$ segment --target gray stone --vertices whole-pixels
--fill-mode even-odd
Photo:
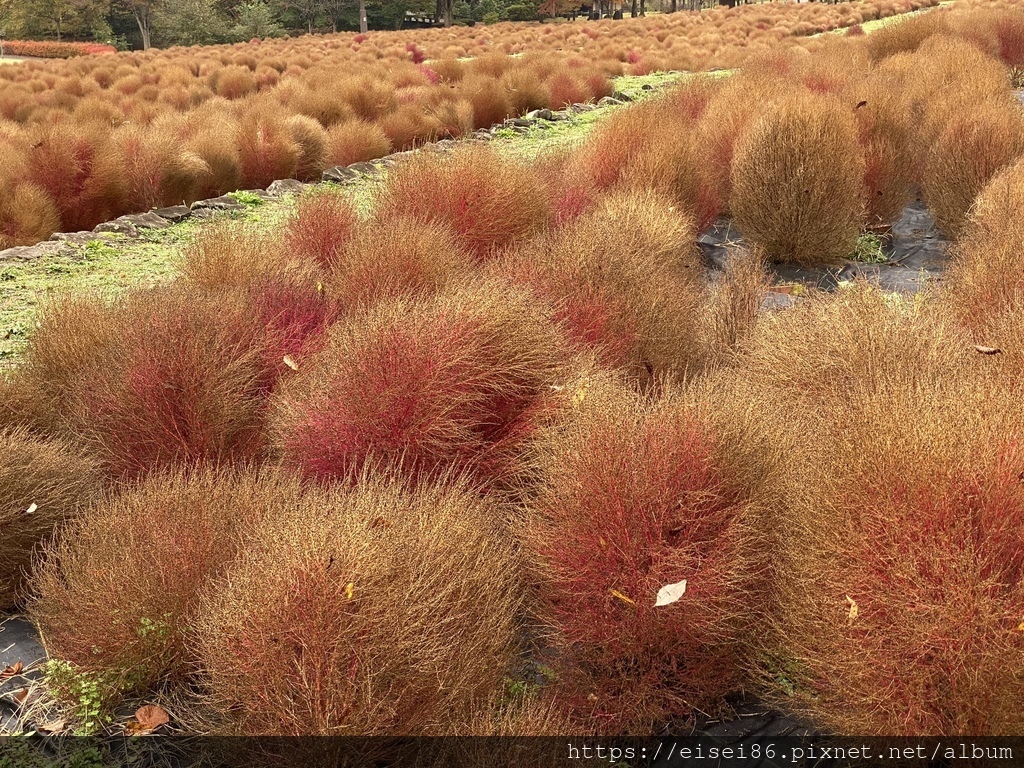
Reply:
[[[653,85],[648,83],[649,84],[644,84],[641,86],[641,90],[648,91],[654,90],[654,86]]]
[[[211,208],[201,208],[193,210],[191,218],[198,220],[205,220],[214,217],[218,212],[218,210]]]
[[[630,102],[634,100],[630,94],[619,91],[615,91],[611,97],[621,102]]]
[[[381,172],[376,166],[369,162],[358,162],[348,166],[348,169],[364,175],[377,175]]]
[[[575,113],[582,113],[591,111],[597,108],[597,106],[593,104],[585,103],[577,103],[570,105],[569,110]]]
[[[620,100],[613,97],[605,96],[600,99],[597,103],[597,107],[604,107],[623,104],[624,102]]]
[[[68,243],[75,245],[83,245],[88,242],[97,239],[97,234],[91,231],[81,231],[72,233],[53,233],[48,240],[57,242]]]
[[[240,190],[237,192],[257,197],[263,200],[270,200],[274,197],[272,193],[262,189],[248,189],[246,190]]]
[[[322,176],[322,182],[346,183],[359,178],[360,176],[359,172],[346,167],[339,166],[324,170]]]
[[[152,213],[172,222],[179,222],[189,217],[191,210],[188,205],[178,205],[169,207],[153,209]]]
[[[1024,104],[1024,90],[1019,90],[1014,92],[1017,99],[1023,104]]]
[[[280,196],[286,194],[297,194],[303,192],[309,185],[295,179],[283,179],[276,180],[270,184],[266,191],[270,196]]]
[[[120,234],[130,238],[137,238],[139,234],[138,229],[133,223],[119,219],[113,221],[101,223],[94,228],[93,232],[98,233],[107,233]]]
[[[244,206],[230,196],[225,195],[215,198],[198,201],[192,204],[191,209],[194,214],[201,210],[211,210],[232,211],[244,209]]]
[[[0,261],[29,261],[41,257],[55,254],[62,246],[61,242],[52,241],[45,241],[35,245],[29,246],[17,246],[0,251]]]
[[[519,127],[529,127],[532,125],[532,121],[524,118],[509,118],[504,121],[504,126]]]
[[[164,229],[172,226],[172,222],[166,218],[152,212],[136,214],[119,217],[116,221],[125,221],[139,228],[160,229]]]

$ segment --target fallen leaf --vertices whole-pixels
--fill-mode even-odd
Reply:
[[[627,596],[620,592],[614,589],[610,589],[610,594],[615,597],[622,601],[635,606],[635,602]]]
[[[589,379],[584,379],[580,386],[573,395],[572,402],[572,406],[575,408],[579,406],[585,399],[589,385]]]
[[[290,368],[295,371],[299,371],[299,367],[295,360],[289,355],[285,355],[283,358],[283,362]]]
[[[846,600],[849,605],[848,618],[848,626],[852,625],[859,615],[859,609],[857,603],[847,595]]]
[[[659,607],[672,604],[678,601],[686,591],[687,582],[685,579],[679,582],[663,586],[658,592],[656,600],[655,607]]]
[[[1017,631],[1024,632],[1024,621],[1021,621],[1017,628]]]
[[[0,682],[22,673],[24,667],[22,662],[18,661],[14,665],[10,665],[4,668],[0,673]]]
[[[773,285],[770,289],[771,292],[781,294],[791,294],[793,291],[793,285]]]
[[[66,726],[66,722],[63,718],[37,725],[37,730],[46,733],[57,734],[63,731]]]
[[[856,106],[855,109],[859,109],[867,105],[869,103],[865,100],[861,100]]]
[[[350,582],[346,584],[345,591],[347,599],[352,599],[354,592],[354,583]]]
[[[1001,354],[1002,350],[998,348],[991,347],[980,345],[975,345],[976,351],[982,354],[986,355],[990,355]]]
[[[601,548],[605,548],[607,547],[607,543],[606,542],[603,538],[599,536],[599,544]]]
[[[38,508],[37,504],[33,502],[30,506],[26,509],[25,514],[31,514],[35,512]]]
[[[324,287],[322,282],[318,281],[317,285],[317,289],[318,293],[322,293]]]
[[[157,705],[144,705],[136,711],[134,720],[128,722],[125,727],[127,732],[136,735],[145,735],[151,733],[161,726],[167,724],[170,720],[168,713],[161,707]]]
[[[22,688],[18,690],[12,695],[14,699],[19,705],[25,702],[28,696],[29,690],[28,688]]]

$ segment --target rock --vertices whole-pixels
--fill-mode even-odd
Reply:
[[[611,98],[613,98],[621,102],[630,102],[634,100],[632,96],[624,92],[618,91],[613,93]]]
[[[597,106],[593,104],[585,103],[577,103],[570,105],[569,110],[575,113],[582,113],[591,111],[597,108]]]
[[[45,241],[35,245],[29,246],[17,246],[0,251],[0,261],[28,261],[45,256],[53,255],[62,247],[62,243],[58,241]]]
[[[165,229],[173,225],[171,221],[152,212],[134,214],[120,217],[115,221],[124,221],[133,224],[136,228]]]
[[[99,224],[93,230],[94,233],[109,233],[120,234],[130,238],[137,238],[139,234],[137,227],[131,222],[120,220],[109,221]]]
[[[164,208],[153,209],[152,213],[172,222],[179,222],[189,217],[191,210],[188,205],[178,205]]]
[[[230,196],[225,195],[215,198],[198,201],[192,204],[191,209],[194,214],[201,210],[208,210],[231,211],[241,210],[245,207]]]
[[[48,240],[63,243],[69,243],[75,245],[83,245],[88,242],[97,239],[97,234],[91,231],[81,231],[72,233],[53,233]]]
[[[239,190],[238,192],[259,198],[266,201],[272,199],[273,195],[265,190],[261,189],[249,189],[247,190]]]
[[[295,179],[283,179],[276,180],[270,184],[266,191],[269,195],[277,197],[287,194],[298,194],[304,191],[309,185]]]
[[[653,85],[648,83],[649,84],[644,84],[641,86],[641,90],[648,91],[654,90],[654,86]]]
[[[510,118],[506,120],[503,125],[513,127],[522,127],[527,128],[532,125],[532,121],[524,118]]]
[[[346,183],[359,178],[359,172],[352,170],[346,167],[339,166],[324,170],[322,176],[322,182]]]
[[[624,102],[620,100],[613,97],[606,96],[601,98],[597,103],[597,107],[604,107],[623,104]]]
[[[435,149],[440,150],[448,150],[453,148],[457,145],[458,141],[451,139],[443,139],[434,143]]]
[[[346,167],[350,170],[359,174],[368,175],[377,175],[381,172],[376,166],[369,162],[357,162]]]
[[[191,218],[198,220],[203,220],[211,218],[217,214],[217,210],[210,208],[200,208],[194,210],[192,213]]]
[[[1019,90],[1014,92],[1015,95],[1018,100],[1023,104],[1024,104],[1024,90]]]

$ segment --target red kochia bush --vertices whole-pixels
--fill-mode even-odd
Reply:
[[[223,722],[215,728],[224,734],[275,735],[437,735],[466,729],[482,703],[499,691],[515,659],[516,617],[523,596],[514,544],[502,526],[501,511],[464,483],[411,490],[387,478],[364,476],[354,490],[312,490],[286,513],[266,518],[251,531],[244,553],[223,579],[209,586],[194,636],[204,680]]]
[[[5,55],[14,56],[66,59],[84,55],[116,53],[117,49],[110,45],[90,43],[43,41],[26,41],[8,40],[3,43]]]
[[[787,497],[778,545],[777,624],[783,659],[791,660],[786,702],[834,732],[892,736],[938,733],[950,735],[1005,736],[1022,733],[1024,717],[1018,703],[1024,693],[1024,633],[1021,628],[1024,599],[1024,488],[1020,480],[1024,462],[1017,394],[1001,380],[988,383],[961,380],[958,386],[927,381],[915,389],[887,390],[877,397],[854,400],[824,433],[825,454],[796,458],[801,467],[789,469],[795,481],[815,490],[802,498],[790,480],[781,490]],[[892,453],[893,435],[899,435],[900,451]]]
[[[133,488],[101,498],[46,548],[31,582],[36,595],[28,611],[45,640],[51,656],[71,663],[83,671],[103,673],[112,689],[101,692],[106,695],[144,688],[162,678],[181,678],[192,658],[185,640],[185,628],[194,617],[197,594],[235,555],[240,529],[252,526],[265,516],[275,517],[296,506],[301,492],[296,480],[269,473],[262,475],[201,471],[155,475]]]
[[[341,251],[334,264],[328,285],[331,297],[346,311],[396,298],[412,298],[431,295],[462,280],[476,268],[474,260],[447,228],[423,223],[402,217],[388,220],[372,219],[356,229],[354,236]]]
[[[80,434],[96,448],[107,470],[114,476],[136,476],[161,466],[252,459],[262,443],[260,413],[266,379],[263,367],[265,335],[260,323],[253,321],[252,309],[245,300],[226,294],[207,297],[174,286],[135,293],[114,311],[118,335],[103,348],[101,360],[91,361],[94,374],[74,395],[73,410]]]
[[[287,381],[276,399],[274,434],[286,464],[317,480],[351,477],[367,463],[387,463],[416,478],[452,468],[470,471],[484,484],[499,482],[511,469],[526,415],[559,376],[563,360],[563,342],[549,318],[527,298],[504,285],[495,283],[443,294],[420,302],[385,302],[333,328],[327,349],[310,359],[291,381]]]
[[[317,192],[303,196],[298,203],[295,214],[289,222],[285,231],[285,241],[289,252],[297,258],[309,260],[325,269],[330,269],[337,260],[341,251],[352,235],[359,218],[350,201],[344,196],[330,192]]]
[[[476,258],[484,259],[498,249],[518,243],[544,228],[549,216],[549,202],[546,188],[536,173],[528,167],[501,157],[492,148],[471,147],[447,155],[427,154],[404,163],[390,173],[379,204],[381,217],[403,215],[429,223],[448,225]]]
[[[724,711],[723,697],[739,683],[738,651],[748,590],[748,553],[744,545],[744,500],[728,488],[713,429],[675,395],[651,404],[615,382],[584,379],[570,398],[575,411],[567,424],[549,428],[538,441],[537,458],[544,477],[541,490],[529,509],[523,537],[539,587],[541,619],[552,629],[550,640],[558,649],[556,696],[576,717],[586,718],[588,730],[609,733],[648,734],[672,718]],[[685,591],[675,603],[655,606],[659,589],[686,580]]]

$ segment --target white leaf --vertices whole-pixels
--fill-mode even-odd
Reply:
[[[687,582],[684,578],[682,581],[662,587],[658,592],[655,607],[665,606],[676,602],[682,597],[686,590]]]
[[[27,509],[25,513],[26,514],[31,514],[35,512],[38,508],[38,507],[36,503],[31,503],[29,507]]]

